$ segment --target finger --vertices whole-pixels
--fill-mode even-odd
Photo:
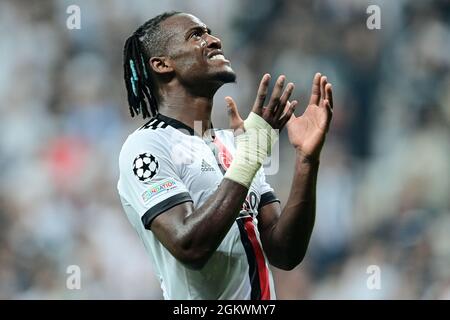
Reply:
[[[310,99],[309,104],[313,104],[318,105],[320,101],[320,83],[321,75],[320,73],[316,73],[314,77],[312,86],[311,95]]]
[[[285,113],[281,119],[282,120],[281,127],[282,128],[284,127],[286,123],[294,119],[295,119],[294,111],[298,104],[298,102],[299,101],[295,100],[291,102],[288,109],[287,109]]]
[[[333,113],[333,111],[331,107],[330,101],[327,99],[324,100],[324,105],[326,109],[328,115],[326,125],[326,131],[328,131],[330,124]]]
[[[322,76],[320,80],[320,88],[321,96],[321,100],[325,99],[325,87],[327,83],[327,78],[326,76]]]
[[[333,114],[333,109],[331,105],[331,103],[327,98],[325,101],[325,105],[330,116],[330,121],[331,119],[331,118]]]
[[[224,98],[227,104],[227,111],[228,111],[230,127],[233,129],[237,129],[243,122],[243,121],[239,114],[236,104],[232,98],[228,96]]]
[[[275,118],[278,119],[280,118],[283,112],[285,112],[285,111],[287,104],[288,101],[295,87],[293,83],[288,83],[288,84],[285,89],[282,96],[281,96],[279,104],[275,112]]]
[[[293,102],[287,101],[286,105],[283,112],[283,116],[282,116],[283,118],[286,114],[292,103]]]
[[[325,98],[329,101],[330,105],[330,108],[333,109],[333,102],[332,91],[332,87],[331,83],[328,83],[325,88],[325,92],[326,92]]]
[[[333,112],[332,108],[331,107],[330,103],[328,99],[325,99],[323,103],[323,109],[324,107],[326,111],[328,116],[329,120],[331,119]]]
[[[281,118],[283,118],[287,113],[287,112],[292,105],[293,103],[298,104],[298,101],[296,100],[292,100],[294,101],[289,101],[287,102],[283,112],[283,114]]]
[[[262,114],[262,108],[267,95],[269,84],[271,78],[270,74],[265,74],[261,79],[256,98],[253,106],[252,111],[260,115]]]
[[[277,105],[279,105],[280,99],[282,93],[283,85],[284,87],[285,75],[280,75],[282,76],[278,77],[277,81],[273,90],[272,93],[268,106],[267,105],[268,112],[274,112]]]

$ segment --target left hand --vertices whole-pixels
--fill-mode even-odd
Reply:
[[[301,155],[312,161],[318,161],[322,147],[324,143],[326,134],[329,128],[333,111],[332,86],[327,81],[327,77],[317,73],[314,78],[312,87],[312,91],[309,104],[304,112],[301,116],[297,117],[293,114],[286,125],[290,143],[299,151]]]

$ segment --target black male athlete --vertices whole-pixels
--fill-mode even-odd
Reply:
[[[288,101],[295,86],[290,82],[285,86],[285,76],[278,77],[271,95],[267,97],[270,75],[266,74],[262,78],[252,110],[247,119],[242,120],[232,99],[226,98],[232,131],[214,129],[210,121],[214,94],[223,84],[235,81],[236,76],[222,50],[221,41],[210,32],[206,25],[193,15],[172,12],[160,15],[148,21],[127,39],[124,50],[124,70],[131,115],[140,114],[151,119],[146,124],[128,136],[120,155],[120,178],[118,184],[119,195],[129,220],[143,241],[160,281],[165,299],[276,299],[269,263],[284,270],[291,270],[301,262],[305,255],[315,220],[316,184],[320,154],[332,116],[332,89],[325,76],[318,73],[314,76],[310,101],[302,116],[296,117],[293,113],[298,101]],[[278,131],[287,128],[290,143],[296,150],[295,167],[290,195],[286,204],[282,206],[265,178],[262,163],[271,152],[271,147],[278,137]]]

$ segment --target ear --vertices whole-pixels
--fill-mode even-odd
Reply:
[[[173,68],[170,59],[166,57],[154,57],[150,58],[150,65],[153,71],[158,74],[163,74],[173,72]]]

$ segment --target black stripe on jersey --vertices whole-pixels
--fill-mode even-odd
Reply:
[[[251,286],[251,300],[261,300],[261,292],[259,276],[258,268],[255,253],[253,247],[246,231],[244,227],[244,219],[237,219],[236,222],[239,228],[241,240],[245,250],[249,266],[249,275]]]
[[[165,128],[169,125],[163,121],[157,117],[159,116],[157,116],[151,119],[138,130],[150,129],[154,130],[158,128]]]
[[[146,229],[150,230],[151,224],[156,217],[161,214],[179,204],[186,202],[193,202],[188,192],[184,192],[175,195],[166,199],[147,210],[145,214],[142,216],[141,220],[144,225]]]
[[[162,115],[163,114],[158,114],[156,117],[160,120],[173,127],[185,133],[187,132],[190,135],[196,135],[195,130],[182,122],[170,117]],[[211,122],[211,124],[210,129],[213,130],[213,126]],[[212,134],[214,134],[213,131]]]
[[[187,131],[190,135],[194,135],[195,134],[193,129],[185,124],[173,118],[165,116],[161,114],[158,114],[157,116],[158,120],[163,121],[169,125],[177,129],[182,129]]]
[[[279,202],[280,204],[280,201],[272,191],[269,191],[261,195],[261,197],[260,202],[258,207],[258,211],[260,211],[260,209],[266,205],[267,205],[274,202]]]

